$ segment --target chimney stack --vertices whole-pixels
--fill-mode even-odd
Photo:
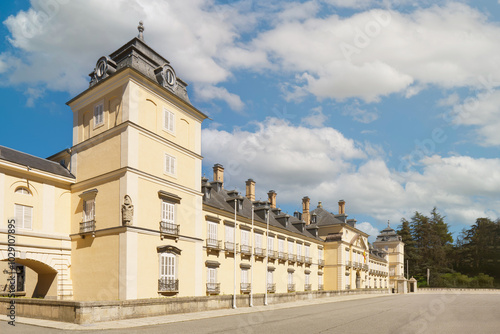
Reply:
[[[310,201],[309,197],[305,196],[302,200],[303,208],[302,219],[308,226],[310,223],[310,212],[309,214]]]
[[[277,194],[274,190],[270,190],[268,193],[268,197],[271,209],[275,209],[276,207],[276,198]]]
[[[338,203],[339,207],[339,214],[345,214],[345,202],[344,200],[340,200]]]
[[[255,201],[255,181],[252,179],[248,179],[246,182],[246,196],[251,202]]]
[[[224,177],[224,169],[222,165],[220,164],[215,164],[213,167],[213,172],[214,172],[213,176],[213,180],[216,182],[221,182],[223,189]]]

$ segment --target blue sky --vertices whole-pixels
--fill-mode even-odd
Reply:
[[[301,197],[309,195],[313,209],[320,200],[326,208],[336,212],[338,200],[344,199],[349,217],[358,219],[358,226],[373,235],[391,220],[396,226],[402,217],[410,218],[415,210],[427,213],[436,205],[455,233],[473,223],[477,217],[499,218],[500,212],[500,130],[500,4],[494,1],[325,0],[305,1],[135,1],[33,1],[0,2],[0,96],[3,105],[0,132],[0,144],[45,158],[72,145],[72,114],[65,102],[88,87],[88,76],[101,56],[108,55],[136,35],[137,21],[144,20],[146,42],[171,62],[178,75],[189,84],[188,91],[192,103],[212,118],[204,122],[202,137],[203,173],[210,178],[213,163],[225,165],[227,187],[244,191],[244,181],[252,177],[257,183],[257,197],[265,199],[270,188],[278,192],[278,204],[289,213],[301,209]]]

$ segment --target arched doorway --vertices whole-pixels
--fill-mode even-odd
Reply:
[[[37,260],[16,258],[15,261],[16,294],[34,298],[57,298],[57,271],[48,265]],[[6,260],[2,260],[2,273],[5,278],[0,283],[3,287],[9,275],[8,273],[9,264]]]

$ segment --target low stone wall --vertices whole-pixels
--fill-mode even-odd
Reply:
[[[417,293],[438,294],[448,293],[459,294],[500,294],[500,289],[480,288],[418,288]]]
[[[60,321],[81,324],[88,324],[97,322],[173,314],[232,308],[233,295],[222,295],[220,296],[186,297],[181,297],[119,301],[82,302],[74,301],[60,301],[39,299],[19,298],[15,299],[16,316]],[[380,294],[389,293],[387,289],[365,289],[363,290],[328,291],[301,292],[280,294],[268,294],[268,305],[290,302],[343,295],[366,294]],[[237,295],[236,300],[237,307],[248,307],[250,302],[250,295]],[[6,298],[0,298],[0,314],[7,314],[10,300]],[[258,306],[264,304],[264,294],[255,294],[253,298],[253,305]]]

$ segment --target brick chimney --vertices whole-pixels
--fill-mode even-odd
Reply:
[[[252,179],[248,179],[246,182],[246,196],[251,202],[255,201],[255,181]]]
[[[339,207],[339,214],[345,214],[345,202],[344,200],[340,200],[338,203]]]
[[[268,193],[268,197],[271,209],[275,209],[276,207],[276,198],[277,194],[274,190],[270,190]]]
[[[213,173],[214,171],[213,177],[213,181],[217,182],[221,182],[223,188],[224,178],[224,169],[222,165],[220,164],[215,164],[213,167]]]
[[[309,214],[310,201],[309,197],[305,196],[302,200],[303,208],[302,216],[302,220],[308,225],[310,224],[310,212]]]

